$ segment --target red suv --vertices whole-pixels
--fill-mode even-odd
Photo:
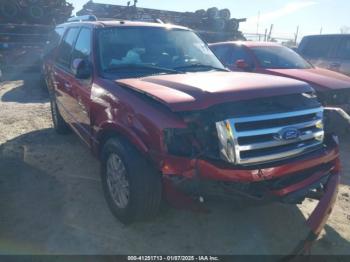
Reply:
[[[305,197],[312,197],[321,201],[307,222],[310,228],[309,240],[314,239],[323,227],[335,201],[340,174],[338,144],[335,136],[326,132],[323,127],[323,109],[313,94],[313,90],[307,83],[280,77],[227,71],[203,41],[192,30],[174,25],[123,21],[96,21],[92,22],[75,22],[59,25],[65,30],[56,30],[61,37],[46,59],[44,69],[50,93],[54,127],[59,134],[73,130],[102,161],[102,183],[106,199],[113,214],[125,223],[147,218],[157,213],[163,193],[169,195],[169,187],[201,199],[215,195],[243,195],[256,200],[271,200],[294,204],[302,202]]]
[[[280,45],[276,43],[264,42],[239,42],[226,42],[211,44],[210,48],[227,67],[233,71],[244,71],[288,77],[307,82],[315,89],[320,100],[324,106],[338,106],[350,114],[350,77],[333,71],[316,67],[312,65],[291,49]]]

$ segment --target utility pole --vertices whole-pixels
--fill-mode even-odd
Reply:
[[[257,35],[260,42],[259,28],[260,24],[260,11],[258,12],[257,21]]]
[[[299,32],[299,26],[298,24],[295,35],[294,44],[297,45],[297,41]]]
[[[273,27],[275,25],[271,24],[270,29],[268,36],[267,41],[270,41],[272,33]]]

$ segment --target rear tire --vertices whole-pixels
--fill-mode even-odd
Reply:
[[[123,140],[116,138],[112,138],[106,142],[103,148],[102,155],[102,168],[101,172],[103,189],[106,200],[112,213],[124,224],[129,224],[136,221],[143,221],[154,217],[158,212],[161,203],[162,189],[161,176],[131,144]]]
[[[52,119],[55,131],[59,134],[64,135],[62,134],[67,134],[71,131],[68,125],[63,118],[60,113],[57,106],[56,100],[54,96],[55,95],[50,95],[50,100]]]

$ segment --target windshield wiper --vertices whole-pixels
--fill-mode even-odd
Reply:
[[[196,64],[192,64],[183,66],[176,67],[173,69],[178,70],[191,69],[202,68],[207,69],[220,71],[225,72],[229,72],[229,70],[224,68],[220,68],[209,65],[203,64],[199,64],[200,63]]]
[[[151,65],[139,64],[122,64],[118,65],[112,66],[106,69],[105,68],[105,72],[111,72],[116,71],[122,69],[142,69],[159,71],[167,73],[170,73],[179,74],[184,72],[174,69],[173,69],[162,67],[155,66]]]

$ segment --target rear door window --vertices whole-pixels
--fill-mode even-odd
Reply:
[[[64,33],[64,28],[62,27],[57,27],[52,33],[49,40],[50,44],[54,46],[59,44],[59,42]]]
[[[73,46],[77,37],[79,31],[79,27],[75,27],[68,29],[68,30],[63,39],[59,47],[57,55],[57,63],[62,66],[68,68],[69,68],[71,60],[71,57]]]
[[[55,30],[50,33],[48,41],[44,51],[45,55],[49,53],[58,46],[59,43],[62,37],[64,32],[64,28],[62,27],[56,27]]]

